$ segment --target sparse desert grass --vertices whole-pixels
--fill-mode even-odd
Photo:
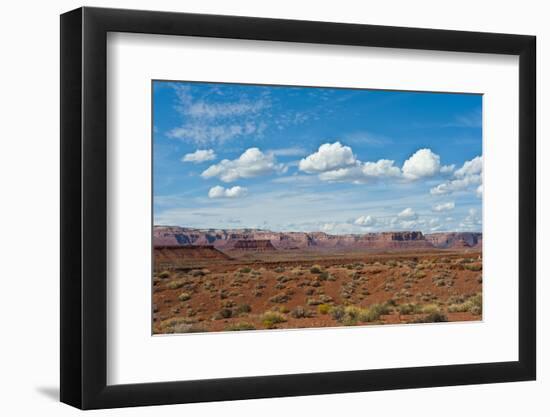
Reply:
[[[196,321],[187,317],[174,317],[161,321],[159,327],[162,333],[188,333],[192,326]]]
[[[184,323],[176,325],[173,329],[173,333],[203,333],[208,331],[205,328],[195,324],[182,324]]]
[[[191,299],[191,295],[185,291],[178,296],[179,301],[183,301],[181,302],[187,301]]]
[[[255,330],[255,326],[249,323],[245,322],[240,322],[231,325],[227,327],[226,328],[227,331],[240,331],[251,330]]]
[[[178,289],[183,287],[186,281],[181,279],[177,280],[175,280],[171,281],[166,284],[166,288],[171,289],[171,290]]]
[[[458,303],[449,305],[448,310],[450,312],[469,312],[475,315],[482,315],[482,296],[480,292],[475,295],[470,297],[462,303]]]
[[[440,312],[440,309],[438,305],[434,304],[426,304],[428,305],[423,305],[421,308],[421,312],[425,314],[431,314],[435,313]]]
[[[308,298],[306,302],[308,306],[317,306],[323,304],[323,301],[319,300],[321,299],[312,298]]]
[[[393,258],[385,254],[360,258],[355,254],[343,261],[332,262],[330,257],[319,256],[299,264],[294,255],[274,254],[249,253],[240,260],[233,259],[227,264],[198,262],[187,268],[158,270],[153,278],[153,299],[155,307],[153,317],[154,333],[181,333],[197,331],[246,330],[272,328],[317,327],[408,322],[433,322],[446,320],[445,314],[449,314],[448,320],[478,320],[481,313],[481,293],[477,300],[474,295],[481,290],[481,270],[475,271],[481,264],[481,257],[454,253],[444,255],[451,259],[448,263],[437,255],[409,254]],[[269,256],[269,263],[261,264],[262,256]],[[279,314],[274,320],[269,320],[269,314]],[[262,312],[268,313],[264,325]],[[176,315],[176,322],[168,321]]]
[[[372,304],[367,310],[361,317],[361,321],[369,322],[379,320],[382,315],[390,314],[391,307],[386,304]]]
[[[330,312],[331,306],[328,304],[320,304],[318,307],[318,312],[321,314],[327,314]]]
[[[250,313],[252,310],[251,306],[248,304],[242,304],[237,307],[236,312],[240,314]]]
[[[293,279],[287,276],[283,275],[277,277],[277,281],[281,283],[286,283],[293,280]]]
[[[331,308],[329,312],[334,319],[346,326],[354,325],[360,322],[373,322],[379,320],[381,316],[389,313],[391,309],[387,304],[374,304],[366,308],[361,308],[353,305],[347,306],[335,306]]]
[[[321,274],[323,272],[323,268],[319,265],[314,265],[310,268],[310,272],[313,274]]]
[[[481,271],[482,269],[482,264],[480,263],[476,263],[474,264],[464,264],[463,266],[466,270],[473,271]]]
[[[319,275],[319,279],[323,281],[329,280],[328,279],[330,275],[327,271],[322,271]]]
[[[421,305],[412,303],[406,303],[398,306],[398,310],[402,315],[406,315],[417,314],[423,311]]]
[[[290,313],[291,317],[299,319],[302,318],[309,318],[314,316],[315,314],[310,310],[308,310],[301,306],[297,306],[297,307],[293,309]]]
[[[231,318],[233,314],[233,311],[229,308],[223,308],[217,312],[214,316],[214,320],[220,320],[224,319]]]
[[[448,317],[442,312],[440,311],[436,311],[438,312],[433,312],[423,317],[417,318],[411,321],[410,323],[429,323],[446,322],[448,321]]]
[[[277,324],[283,323],[287,321],[285,316],[281,313],[276,311],[266,311],[261,317],[262,324],[267,328],[270,329],[275,328]]]
[[[426,277],[427,274],[424,272],[420,270],[413,272],[413,277],[416,279],[422,279],[422,278]]]
[[[273,296],[269,299],[270,302],[275,303],[283,303],[287,302],[290,298],[288,294],[286,293],[280,293]]]
[[[164,279],[168,278],[172,275],[171,274],[170,272],[165,270],[165,271],[160,272],[158,275],[159,278]]]

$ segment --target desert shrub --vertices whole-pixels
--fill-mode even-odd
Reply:
[[[236,310],[238,314],[250,313],[251,311],[252,310],[250,305],[248,304],[242,304],[238,306]]]
[[[421,279],[425,277],[426,277],[426,273],[422,271],[418,270],[413,273],[413,277],[416,279]]]
[[[310,286],[315,287],[319,287],[321,286],[321,282],[318,280],[316,279],[310,282]]]
[[[320,304],[318,307],[318,312],[321,314],[327,314],[330,312],[331,308],[332,307],[328,304]]]
[[[165,271],[160,272],[158,275],[159,278],[165,279],[170,277],[171,275],[171,273],[170,272],[165,270]]]
[[[340,321],[342,320],[345,314],[345,311],[343,306],[335,306],[330,308],[329,313],[334,320]]]
[[[162,333],[189,333],[195,331],[206,331],[203,329],[198,329],[193,327],[196,322],[196,320],[186,317],[174,317],[169,319],[163,320],[160,324],[160,329]]]
[[[189,300],[191,297],[190,293],[184,292],[178,296],[179,301],[183,301],[182,302]]]
[[[215,289],[215,284],[211,281],[205,281],[203,285],[204,289],[207,290],[211,290]]]
[[[364,313],[364,310],[358,307],[354,306],[346,306],[344,309],[344,316],[342,322],[345,325],[352,325],[357,324],[358,321],[365,321],[361,319]]]
[[[280,312],[272,311],[266,311],[261,317],[262,324],[267,328],[271,329],[276,327],[276,324],[278,324],[286,322],[286,317],[282,314]]]
[[[390,313],[390,306],[383,304],[374,304],[368,307],[370,308],[364,310],[361,315],[361,321],[368,322],[379,320],[380,316]]]
[[[231,325],[225,328],[227,329],[224,330],[231,331],[238,331],[251,330],[255,330],[255,326],[249,323],[245,322],[240,322]]]
[[[222,308],[220,311],[219,310],[213,318],[217,320],[230,318],[233,314],[233,312],[231,309],[227,308]]]
[[[274,270],[276,273],[281,273],[285,271],[285,268],[281,266],[276,267]]]
[[[198,270],[194,270],[190,271],[190,274],[195,277],[204,276],[205,274],[206,273],[202,270],[196,269]]]
[[[435,313],[440,311],[439,307],[435,304],[428,304],[421,307],[421,312],[423,313],[430,314]]]
[[[461,303],[453,304],[449,305],[448,310],[450,312],[469,312],[475,315],[482,315],[482,297],[481,293],[477,293],[477,294],[473,296],[468,298],[465,302]]]
[[[277,281],[281,283],[285,283],[293,280],[291,279],[293,278],[288,277],[284,275],[280,275],[282,276],[277,277]]]
[[[315,265],[310,268],[310,272],[314,274],[321,274],[323,271],[322,267],[319,265]]]
[[[450,305],[456,304],[460,304],[464,303],[465,299],[463,295],[453,295],[448,298],[447,303]]]
[[[174,325],[173,332],[176,333],[203,333],[208,331],[205,328],[198,326],[195,324],[179,324],[175,326]]]
[[[269,299],[270,302],[275,303],[283,303],[287,302],[290,298],[287,294],[283,293],[279,293]]]
[[[328,280],[329,276],[329,273],[326,271],[322,271],[319,275],[319,279],[324,281]]]
[[[305,293],[307,295],[313,295],[315,292],[316,291],[312,288],[310,288],[306,290]]]
[[[386,262],[386,265],[391,267],[395,267],[397,266],[397,262],[394,260],[390,260]]]
[[[174,280],[167,283],[166,286],[169,289],[178,289],[183,287],[185,283],[185,281],[183,280]]]
[[[464,269],[471,271],[481,271],[482,269],[482,265],[481,263],[478,263],[474,264],[464,264]]]
[[[333,302],[333,298],[325,294],[321,294],[319,297],[320,301],[323,303],[329,303]]]
[[[432,323],[443,322],[447,322],[448,320],[447,316],[442,312],[440,311],[436,311],[438,312],[433,312],[424,317],[415,319],[410,323]]]
[[[461,258],[463,259],[457,260],[457,263],[466,264],[470,263],[475,262],[475,259],[473,258]]]
[[[244,267],[240,269],[239,272],[246,274],[251,272],[253,270],[249,267]]]
[[[421,312],[421,306],[417,304],[410,303],[406,303],[398,306],[398,311],[399,309],[400,314],[405,315],[416,314]]]
[[[290,312],[290,315],[294,318],[309,318],[314,316],[315,315],[313,311],[308,310],[301,306],[298,306]]]
[[[308,298],[306,302],[307,302],[307,304],[311,306],[315,306],[319,305],[323,303],[320,299],[310,298]]]

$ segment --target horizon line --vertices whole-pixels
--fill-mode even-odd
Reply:
[[[420,230],[391,230],[369,231],[353,233],[331,233],[319,230],[305,231],[291,231],[293,230],[279,231],[250,227],[196,227],[173,225],[161,225],[153,224],[153,228],[161,227],[172,228],[180,228],[204,231],[221,230],[231,230],[254,231],[274,233],[323,233],[327,235],[333,236],[356,235],[391,233],[420,233],[424,235],[443,233],[468,233],[483,234],[483,231],[469,231],[447,230],[428,232],[424,232]]]

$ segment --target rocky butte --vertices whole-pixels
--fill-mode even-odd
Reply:
[[[155,226],[153,232],[154,246],[209,246],[221,250],[255,250],[259,251],[280,250],[297,250],[364,249],[368,250],[445,249],[481,249],[482,243],[482,234],[475,232],[450,232],[427,234],[417,231],[382,232],[376,233],[332,235],[322,232],[275,232],[257,229],[200,229],[172,226]]]

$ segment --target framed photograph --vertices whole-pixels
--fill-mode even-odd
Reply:
[[[166,404],[532,380],[536,377],[535,37],[529,36],[243,17],[93,8],[83,8],[61,15],[61,401],[83,409]]]

